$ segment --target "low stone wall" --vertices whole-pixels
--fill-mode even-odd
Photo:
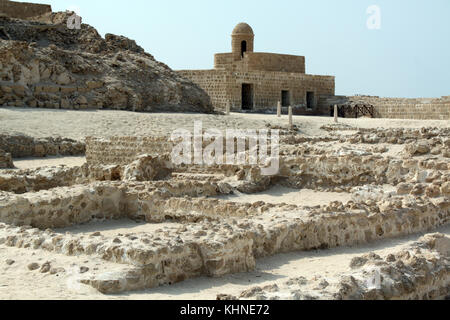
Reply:
[[[168,137],[122,137],[102,138],[86,137],[86,160],[89,165],[122,165],[129,164],[135,160],[140,155],[146,154],[153,155],[157,155],[171,152],[173,144]]]
[[[217,241],[210,241],[201,225],[187,225],[185,229],[175,232],[157,231],[152,234],[139,234],[131,238],[125,236],[107,237],[97,233],[87,237],[68,234],[64,235],[54,233],[50,230],[46,231],[24,227],[18,228],[7,226],[0,224],[0,243],[11,247],[40,249],[70,255],[93,255],[112,262],[131,265],[128,272],[116,274],[109,272],[96,278],[82,278],[81,282],[93,286],[103,293],[112,293],[156,287],[160,285],[171,284],[202,275],[215,277],[230,273],[247,272],[255,269],[255,262],[251,249],[251,238],[243,237],[242,232],[222,232],[218,233]]]
[[[75,167],[57,166],[55,167],[47,167],[34,169],[8,170],[4,170],[0,171],[0,191],[12,192],[13,193],[20,194],[28,192],[35,192],[60,187],[71,186],[75,184],[80,184],[89,182],[89,172],[86,166],[80,167]],[[107,171],[106,167],[103,171]]]
[[[328,146],[318,146],[308,143],[290,145],[283,145],[280,149],[280,172],[272,177],[262,176],[260,168],[248,165],[222,165],[206,166],[196,165],[174,166],[170,160],[170,153],[157,156],[146,155],[138,156],[142,147],[155,155],[165,147],[169,148],[170,142],[164,139],[154,138],[145,139],[139,138],[93,139],[88,139],[88,154],[90,163],[80,168],[62,168],[4,171],[0,174],[0,190],[20,193],[95,181],[155,181],[162,180],[185,173],[189,173],[188,177],[179,176],[180,189],[171,196],[177,197],[187,195],[196,196],[226,193],[236,190],[246,193],[252,193],[265,190],[274,182],[296,188],[308,188],[341,192],[345,191],[350,192],[353,187],[369,184],[389,184],[397,187],[400,194],[426,195],[430,197],[437,197],[448,192],[446,181],[450,178],[449,173],[450,142],[444,130],[401,130],[397,132],[372,130],[360,132],[345,139],[346,142],[366,144],[362,149],[351,146],[336,150],[330,150]],[[402,152],[394,157],[388,155],[386,146],[371,146],[379,142],[390,142],[404,145]],[[209,182],[201,195],[186,185],[186,179]],[[118,162],[125,165],[114,164]],[[214,175],[216,179],[211,180]]]
[[[413,119],[423,120],[427,119],[450,120],[450,99],[445,97],[433,99],[426,99],[422,98],[414,99],[390,98],[366,97],[351,97],[352,99],[369,103],[375,106],[375,116],[381,118],[390,118]]]
[[[226,206],[216,206],[211,202],[194,202],[193,206],[198,205],[200,211],[215,208],[215,216],[220,219],[201,220],[197,223],[185,225],[182,229],[163,230],[159,232],[138,234],[131,239],[126,236],[104,237],[100,234],[87,237],[68,234],[64,235],[32,229],[7,227],[7,231],[0,230],[0,242],[10,246],[39,248],[71,255],[80,254],[97,255],[106,260],[121,263],[131,264],[138,267],[116,279],[86,279],[85,283],[91,284],[103,292],[119,292],[125,290],[141,289],[174,282],[201,275],[217,276],[229,273],[251,271],[255,266],[255,259],[280,253],[301,250],[321,249],[358,244],[425,231],[450,223],[450,203],[447,197],[434,202],[418,197],[398,196],[384,199],[375,204],[349,202],[345,204],[335,202],[317,209],[298,208],[280,205],[278,209],[260,213],[251,211],[252,207],[245,204],[228,206],[234,211],[239,210],[262,218],[233,220]],[[139,194],[137,198],[126,196],[126,185],[118,183],[97,183],[87,186],[53,189],[51,193],[44,191],[24,195],[0,194],[1,200],[5,205],[0,208],[0,220],[10,224],[29,225],[43,229],[51,227],[61,227],[87,222],[92,219],[111,219],[135,216],[135,207],[142,213],[152,215],[154,208],[146,207]],[[184,208],[186,202],[176,200],[173,204]],[[10,229],[17,230],[15,234]],[[112,286],[111,281],[117,285]]]
[[[0,221],[15,225],[29,225],[43,229],[48,228],[52,228],[65,227],[76,224],[84,223],[96,218],[102,219],[104,218],[113,219],[123,216],[124,209],[121,205],[122,196],[121,195],[122,191],[111,183],[107,184],[96,184],[85,186],[78,186],[55,188],[50,191],[29,192],[25,194],[19,195],[8,193],[0,193],[0,201],[2,205],[0,208]]]
[[[388,143],[391,144],[402,144],[415,143],[419,140],[428,140],[423,142],[428,144],[429,148],[438,148],[444,153],[448,150],[450,153],[450,129],[446,128],[396,129],[368,129],[350,128],[348,129],[358,131],[351,136],[334,134],[329,136],[321,137],[308,137],[282,132],[280,139],[280,150],[281,154],[288,154],[289,148],[294,152],[293,146],[297,148],[301,148],[300,144],[315,144],[321,142],[347,142],[353,144],[363,143],[368,144]],[[86,137],[86,154],[87,162],[91,165],[123,165],[128,164],[135,160],[139,155],[147,154],[152,155],[169,154],[172,152],[174,144],[167,135],[167,137],[118,137],[106,138]],[[322,127],[326,130],[332,131],[334,127]],[[204,142],[204,146],[208,146],[209,142]]]
[[[32,157],[41,157],[59,155],[84,155],[85,151],[85,144],[71,139],[61,138],[54,138],[50,137],[46,138],[34,138],[24,135],[14,135],[0,134],[0,149],[4,150],[5,152],[10,153],[13,158]]]
[[[10,153],[7,153],[0,149],[0,169],[9,168],[14,168],[14,167],[11,155]]]
[[[450,292],[450,268],[448,262],[450,258],[450,237],[442,234],[428,234],[415,243],[405,249],[394,252],[384,257],[371,253],[352,259],[350,266],[354,271],[343,274],[339,277],[316,277],[309,279],[302,277],[292,278],[278,285],[274,284],[262,287],[257,286],[242,292],[239,297],[223,294],[219,295],[217,299],[226,300],[269,300],[274,299],[297,300],[427,300],[448,299]]]
[[[330,106],[336,104],[346,104],[351,101],[361,104],[370,104],[374,106],[375,116],[377,118],[411,119],[422,120],[450,120],[450,100],[449,96],[438,98],[383,98],[372,96],[330,96],[330,97],[322,99],[321,104],[322,113],[326,115],[330,115]]]

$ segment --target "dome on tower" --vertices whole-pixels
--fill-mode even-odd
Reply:
[[[234,35],[243,34],[250,35],[254,35],[253,30],[247,23],[239,23],[233,30],[232,34]]]

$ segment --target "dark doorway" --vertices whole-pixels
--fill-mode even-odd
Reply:
[[[307,98],[306,96],[307,104],[307,108],[309,109],[313,109],[314,107],[315,102],[314,101],[314,92],[307,92]]]
[[[242,41],[241,44],[241,56],[243,59],[244,55],[244,54],[247,50],[247,43],[246,41]]]
[[[245,110],[249,110],[253,109],[253,85],[251,84],[242,84],[242,109]]]
[[[282,105],[283,107],[287,107],[290,106],[290,92],[286,90],[283,90],[282,93],[282,100],[281,98]]]

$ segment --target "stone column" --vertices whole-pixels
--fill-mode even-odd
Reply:
[[[334,105],[334,122],[337,123],[338,123],[338,106],[336,105]]]
[[[292,106],[289,106],[288,110],[289,120],[289,129],[292,129],[293,127],[293,117]]]
[[[231,105],[231,101],[229,100],[227,100],[226,107],[226,115],[229,115],[230,113]]]
[[[277,117],[281,117],[281,103],[282,102],[278,101],[277,108]]]

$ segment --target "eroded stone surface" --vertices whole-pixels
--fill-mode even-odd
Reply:
[[[390,254],[384,257],[371,253],[355,258],[351,261],[352,273],[344,274],[337,278],[328,278],[316,277],[309,279],[302,277],[292,278],[286,281],[281,285],[267,285],[263,287],[256,286],[242,292],[238,297],[226,294],[222,294],[218,299],[240,299],[307,300],[327,299],[332,300],[387,300],[408,299],[423,300],[448,298],[450,294],[450,250],[450,237],[440,234],[428,234],[408,248]]]
[[[87,139],[88,163],[80,167],[50,167],[22,170],[2,170],[0,176],[0,226],[0,246],[49,252],[70,256],[81,255],[121,266],[112,272],[105,272],[86,266],[78,281],[107,294],[157,287],[201,276],[219,277],[229,274],[255,270],[258,259],[292,251],[318,250],[356,245],[433,230],[449,223],[450,206],[449,163],[445,153],[435,151],[447,147],[448,131],[436,129],[391,131],[386,137],[379,130],[363,130],[355,136],[337,136],[332,139],[304,138],[290,132],[282,135],[283,144],[280,149],[280,172],[273,176],[262,176],[260,168],[248,165],[218,165],[207,167],[196,165],[174,166],[166,149],[171,149],[166,138],[135,139],[131,138]],[[435,255],[427,267],[418,266],[395,252],[385,258],[367,254],[353,259],[348,277],[333,282],[324,278],[311,279],[295,278],[281,285],[246,290],[239,298],[342,299],[444,298],[448,289],[448,258],[436,256],[436,251],[448,253],[446,236],[429,235],[422,242],[427,254],[414,251],[417,261]],[[348,194],[351,200],[344,203],[330,200],[320,205],[306,206],[300,203],[236,202],[217,198],[228,194],[253,193],[267,190],[276,185]],[[151,229],[133,233],[83,232],[83,224],[105,220],[125,219],[147,223]],[[384,279],[381,289],[373,290],[364,285],[378,271]],[[416,276],[409,285],[402,280],[405,274],[425,274],[438,274],[436,278]],[[38,268],[40,272],[54,274],[57,267],[42,261]],[[419,139],[428,145],[412,154],[409,150]],[[224,294],[221,298],[238,298]],[[81,231],[70,231],[76,225]],[[120,153],[125,155],[119,163]]]
[[[6,36],[0,39],[0,62],[1,66],[0,105],[22,107],[34,107],[58,109],[96,109],[109,108],[121,110],[141,111],[212,112],[211,100],[206,93],[196,85],[176,73],[164,64],[155,60],[153,56],[147,53],[131,39],[107,33],[103,39],[93,27],[83,23],[80,30],[67,28],[67,19],[74,13],[68,12],[50,12],[31,21],[0,17],[0,27]]]

